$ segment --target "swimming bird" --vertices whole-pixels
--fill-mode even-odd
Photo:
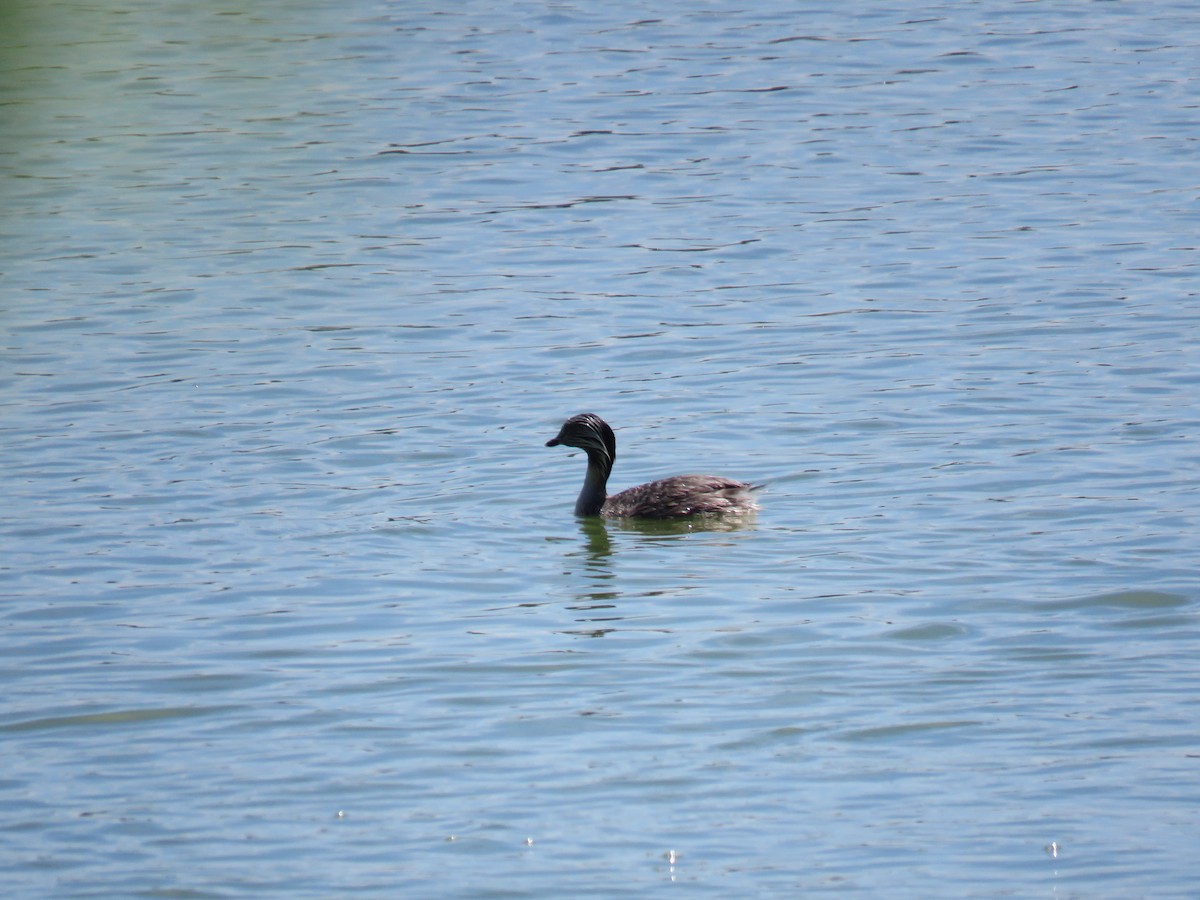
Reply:
[[[546,447],[564,445],[585,450],[588,460],[584,483],[575,506],[575,515],[583,516],[623,517],[665,519],[707,514],[745,514],[758,508],[751,494],[756,486],[720,476],[706,475],[690,475],[674,476],[633,487],[611,496],[606,493],[607,482],[616,457],[616,440],[612,428],[596,414],[584,413],[567,419],[556,437],[547,442]]]

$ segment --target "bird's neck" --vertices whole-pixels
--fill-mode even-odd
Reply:
[[[576,503],[575,514],[579,516],[594,516],[599,515],[606,499],[606,487],[612,463],[600,455],[588,452],[588,463],[583,486]]]

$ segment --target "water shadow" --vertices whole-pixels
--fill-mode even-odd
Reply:
[[[582,541],[564,554],[567,575],[577,580],[577,589],[572,593],[566,608],[580,615],[578,621],[586,627],[566,632],[585,636],[600,637],[616,629],[614,623],[638,617],[618,613],[618,604],[626,595],[619,586],[615,562],[619,557],[622,544],[682,540],[689,534],[715,532],[724,533],[754,528],[754,516],[743,515],[735,517],[699,517],[689,520],[664,520],[580,518],[578,522]]]

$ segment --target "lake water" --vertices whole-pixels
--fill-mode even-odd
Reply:
[[[1193,897],[1200,826],[1200,293],[1200,16],[1193,3],[664,4],[293,2],[218,5],[142,0],[121,4],[8,2],[0,29],[0,456],[6,491],[0,517],[0,855],[8,897],[639,896],[677,889],[693,896]],[[601,413],[621,441],[612,487],[702,470],[768,484],[760,514],[740,527],[665,527],[574,519],[583,457],[545,444],[569,414]]]

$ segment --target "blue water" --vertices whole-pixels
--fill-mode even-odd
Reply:
[[[0,15],[0,464],[6,476],[0,528],[0,859],[10,897],[627,896],[676,888],[702,896],[1190,897],[1197,881],[1200,592],[1198,137],[1200,15],[1187,3],[694,6],[431,4],[272,2],[218,9],[148,0],[115,7],[27,0]],[[544,444],[569,414],[600,412],[619,435],[613,489],[674,473],[706,470],[768,485],[753,522],[675,527],[574,519],[583,458]]]

